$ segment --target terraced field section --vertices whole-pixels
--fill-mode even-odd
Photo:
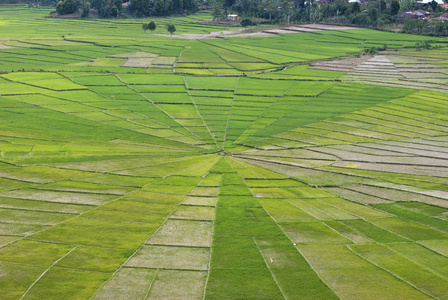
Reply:
[[[441,48],[415,52],[414,43],[428,38],[358,29],[281,34],[270,37],[188,40],[143,34],[140,20],[94,21],[41,19],[42,10],[0,8],[1,25],[11,30],[0,30],[0,299],[433,299],[446,299],[448,286],[448,135],[446,39],[431,41]],[[204,15],[173,19],[186,34],[210,30],[198,24]],[[370,57],[345,59],[364,48],[386,44],[397,52]],[[415,71],[421,65],[427,72]]]

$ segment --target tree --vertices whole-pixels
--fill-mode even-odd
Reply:
[[[197,5],[195,1],[193,0],[183,0],[183,7],[184,9],[190,11],[188,12],[193,12],[197,11]]]
[[[347,1],[343,0],[336,0],[333,2],[332,9],[335,13],[338,16],[345,15],[346,12],[349,11],[349,4]]]
[[[154,21],[152,21],[148,24],[147,25],[147,29],[148,29],[152,32],[156,29],[156,25]]]
[[[182,13],[183,11],[183,0],[173,0],[173,5],[175,14],[176,13]]]
[[[75,0],[66,0],[62,1],[59,1],[56,6],[56,10],[58,14],[62,15],[64,14],[68,14],[76,12],[78,9],[78,2]]]
[[[113,3],[115,7],[116,5],[117,11],[118,9],[118,14],[122,12],[123,2],[122,0],[114,0]]]
[[[387,2],[384,0],[380,0],[380,10],[383,14],[386,10],[387,6]]]
[[[172,0],[165,0],[164,12],[165,13],[163,14],[168,16],[172,14],[174,9],[173,2]]]
[[[88,2],[87,1],[84,5],[82,14],[81,15],[82,18],[87,18],[89,17],[90,9],[90,3]]]
[[[143,17],[141,16],[145,15],[149,14],[150,7],[151,5],[149,0],[132,0],[129,6],[129,10],[136,16],[139,17]]]
[[[101,17],[105,18],[109,18],[111,15],[111,6],[108,4],[104,5],[101,11]]]
[[[165,5],[163,0],[157,0],[155,1],[155,5],[156,15],[159,16],[163,16],[164,14],[164,7],[165,9],[164,5]]]
[[[391,4],[391,15],[393,16],[397,15],[400,9],[400,4],[398,0],[393,0]]]
[[[235,0],[225,0],[224,3],[224,5],[228,8],[230,8],[235,2]]]
[[[116,17],[118,16],[119,11],[117,7],[117,6],[114,5],[111,9],[111,16]]]
[[[370,18],[372,22],[372,23],[376,23],[376,22],[378,18],[378,12],[376,8],[373,8],[370,12]]]
[[[275,17],[277,13],[277,6],[273,5],[275,4],[270,3],[265,9],[266,12],[269,17],[269,20],[270,22],[273,16]]]
[[[142,26],[142,28],[146,34],[146,30],[149,28],[149,24],[147,23],[143,23]]]
[[[167,31],[168,32],[169,32],[171,36],[172,36],[172,35],[176,30],[176,28],[174,24],[171,23],[166,25]]]
[[[436,12],[436,11],[438,4],[435,0],[431,0],[433,1],[429,3],[429,4],[434,12]]]
[[[64,9],[63,2],[61,1],[59,1],[56,6],[56,10],[59,15],[65,14],[64,13]]]
[[[356,14],[360,12],[361,8],[360,4],[357,2],[353,2],[351,6],[352,13]]]
[[[416,1],[414,0],[399,0],[400,8],[401,9],[407,11],[414,7],[414,5]]]
[[[250,19],[246,18],[242,19],[240,23],[241,25],[242,26],[246,28],[247,27],[251,25],[252,25],[252,23]]]
[[[219,20],[222,14],[222,12],[220,8],[218,7],[216,7],[213,12],[212,14],[213,18],[213,21],[218,20]]]

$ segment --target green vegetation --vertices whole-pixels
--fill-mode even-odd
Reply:
[[[362,29],[343,29],[259,36],[191,40],[167,37],[164,26],[157,26],[152,36],[141,31],[142,19],[95,21],[42,18],[48,9],[0,6],[0,115],[0,289],[5,299],[115,298],[270,299],[321,299],[444,298],[447,293],[448,201],[448,168],[447,51],[445,39],[433,39],[430,49],[415,49],[415,45],[426,45],[427,38]],[[202,33],[226,28],[200,25],[206,13],[166,19],[176,27],[176,33]],[[392,53],[360,57],[359,52],[386,46]]]
[[[416,1],[383,0],[362,2],[341,0],[327,2],[298,0],[294,1],[265,1],[261,3],[256,1],[250,1],[223,0],[213,5],[213,22],[226,22],[228,10],[241,16],[241,26],[245,27],[260,24],[278,24],[305,23],[319,27],[316,23],[331,24],[340,24],[372,28],[379,28],[389,31],[401,30],[407,33],[435,36],[448,36],[448,28],[445,21],[446,6],[440,5],[435,1],[428,3],[423,3]],[[322,29],[329,28],[323,24]]]

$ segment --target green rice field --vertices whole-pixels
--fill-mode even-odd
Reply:
[[[448,299],[448,40],[362,29],[330,30],[234,38],[190,39],[164,36],[164,26],[160,23],[156,35],[141,31],[142,19],[97,20],[46,19],[50,9],[32,9],[13,5],[0,8],[0,299]],[[178,34],[200,34],[229,28],[202,24],[211,15],[202,11],[196,15],[159,20],[176,24]],[[383,46],[386,42],[391,51],[363,58],[357,56],[363,48]],[[415,51],[415,42],[431,39],[432,50]]]

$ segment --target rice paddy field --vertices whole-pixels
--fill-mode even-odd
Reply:
[[[45,18],[49,10],[0,5],[0,299],[448,299],[448,51],[446,39],[431,40],[432,50],[415,51],[415,44],[429,38],[361,29],[323,30],[258,37],[189,40],[146,34],[141,30],[142,19],[104,20],[70,20]],[[175,23],[179,33],[203,33],[227,29],[200,24],[209,14],[202,14],[166,20]],[[390,52],[362,58],[355,57],[363,48],[378,47],[387,43]]]

